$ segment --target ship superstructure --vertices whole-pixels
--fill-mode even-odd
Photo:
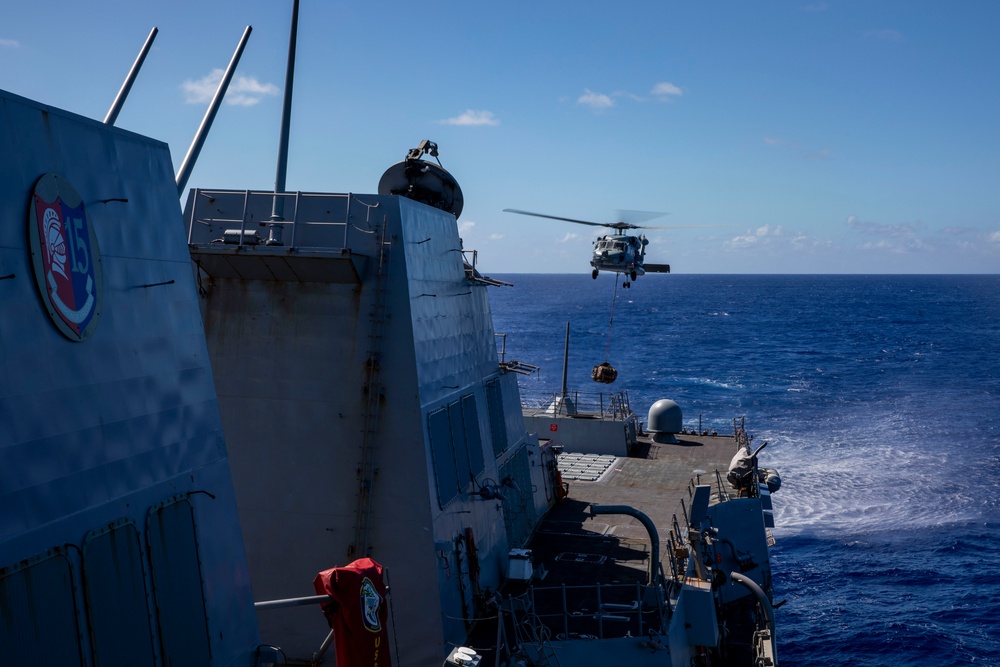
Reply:
[[[515,374],[503,371],[497,360],[486,282],[466,267],[454,215],[401,196],[288,193],[280,245],[267,245],[274,194],[267,192],[193,190],[185,210],[192,257],[198,269],[206,332],[228,441],[254,591],[259,599],[301,596],[317,571],[367,555],[386,565],[396,617],[395,633],[401,664],[439,664],[449,645],[460,645],[489,596],[505,579],[510,549],[523,545],[554,497],[552,457],[523,426]],[[327,633],[322,617],[315,608],[261,611],[262,636],[295,657],[311,657]]]

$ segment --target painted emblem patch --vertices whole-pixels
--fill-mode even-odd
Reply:
[[[70,340],[81,341],[89,337],[97,326],[101,311],[103,280],[100,251],[95,233],[81,197],[65,178],[52,173],[41,176],[35,186],[28,213],[28,233],[35,278],[43,302],[57,328]]]
[[[372,582],[366,576],[361,583],[360,590],[363,623],[366,629],[372,632],[379,632],[381,628],[379,616],[379,610],[383,601]]]

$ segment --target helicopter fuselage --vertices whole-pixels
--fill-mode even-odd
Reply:
[[[609,271],[627,274],[632,277],[644,274],[643,264],[645,249],[648,241],[644,235],[637,236],[620,234],[600,236],[594,243],[594,249],[592,258],[590,262],[595,271]]]
[[[592,277],[597,280],[600,270],[626,274],[626,279],[622,286],[628,288],[637,277],[651,272],[669,273],[670,267],[665,264],[652,264],[644,265],[645,247],[649,242],[644,234],[632,235],[626,231],[641,228],[664,228],[639,225],[622,220],[611,223],[601,223],[556,216],[514,209],[503,209],[508,212],[549,219],[558,220],[596,227],[605,227],[613,229],[618,233],[601,236],[594,243],[594,250],[590,263],[593,268]],[[655,217],[666,214],[651,214]]]

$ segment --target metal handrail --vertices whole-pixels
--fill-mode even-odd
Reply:
[[[631,410],[627,391],[617,392],[581,392],[577,391],[569,392],[568,397],[575,406],[576,411],[575,416],[587,418],[616,419],[622,419],[634,414]],[[557,393],[550,394],[544,399],[533,401],[534,405],[522,398],[522,408],[534,416],[544,414],[552,409],[557,400],[563,398]]]
[[[334,601],[330,595],[319,595],[255,602],[254,606],[256,610],[269,609],[282,609],[299,606],[304,606],[318,604],[323,604]],[[334,639],[334,632],[331,628],[317,650],[313,654],[313,663],[318,662],[326,652]]]
[[[238,246],[249,245],[242,242],[248,227],[260,224],[278,224],[291,227],[290,245],[280,246],[285,249],[296,247],[296,234],[299,227],[312,226],[338,227],[342,229],[339,248],[349,248],[348,238],[351,226],[350,221],[350,202],[353,195],[346,193],[327,193],[283,192],[244,190],[194,189],[194,202],[203,197],[211,199],[224,195],[243,197],[242,217],[194,217],[198,205],[192,206],[188,223],[188,244],[195,243],[194,235],[195,225],[209,226],[230,224],[241,231]],[[303,201],[322,198],[346,199],[346,219],[323,219],[307,220],[299,219]],[[277,223],[265,219],[257,220],[248,220],[248,211],[251,210],[250,202],[255,199],[271,201],[277,198],[293,198],[293,212],[289,219],[285,219]],[[326,243],[315,248],[331,249],[335,248],[335,244]],[[360,228],[358,232],[371,233]],[[307,248],[314,246],[297,246]]]
[[[532,616],[542,621],[550,628],[561,628],[563,637],[570,636],[570,623],[586,619],[597,621],[597,637],[602,640],[609,631],[605,629],[605,622],[625,622],[630,626],[637,622],[638,632],[641,636],[654,620],[664,618],[667,607],[667,602],[657,595],[658,606],[654,609],[643,609],[644,591],[650,585],[637,583],[630,584],[609,584],[567,585],[543,587],[532,586],[528,591],[528,609]],[[596,596],[597,608],[593,610],[588,609],[569,610],[567,592],[587,592],[592,590]],[[539,610],[537,602],[540,597],[558,602],[555,611]],[[606,597],[623,599],[613,593],[633,588],[634,594],[624,602],[607,602]],[[516,617],[516,611],[511,608],[510,613]],[[650,615],[655,615],[656,619],[648,619]]]

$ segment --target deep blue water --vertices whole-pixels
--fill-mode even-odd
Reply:
[[[732,417],[745,416],[756,443],[768,441],[761,464],[780,469],[784,486],[776,495],[775,600],[788,600],[777,612],[780,664],[802,666],[1000,665],[1000,324],[1000,276],[746,276],[664,275],[640,277],[628,291],[618,287],[610,336],[614,275],[498,275],[516,286],[491,290],[495,331],[506,334],[506,357],[542,366],[540,375],[521,378],[522,397],[537,402],[560,389],[565,322],[571,321],[569,387],[590,391],[608,390],[590,380],[590,368],[606,359],[620,371],[613,389],[628,389],[633,409],[642,416],[659,397],[678,401],[687,425],[703,424],[730,432]]]

